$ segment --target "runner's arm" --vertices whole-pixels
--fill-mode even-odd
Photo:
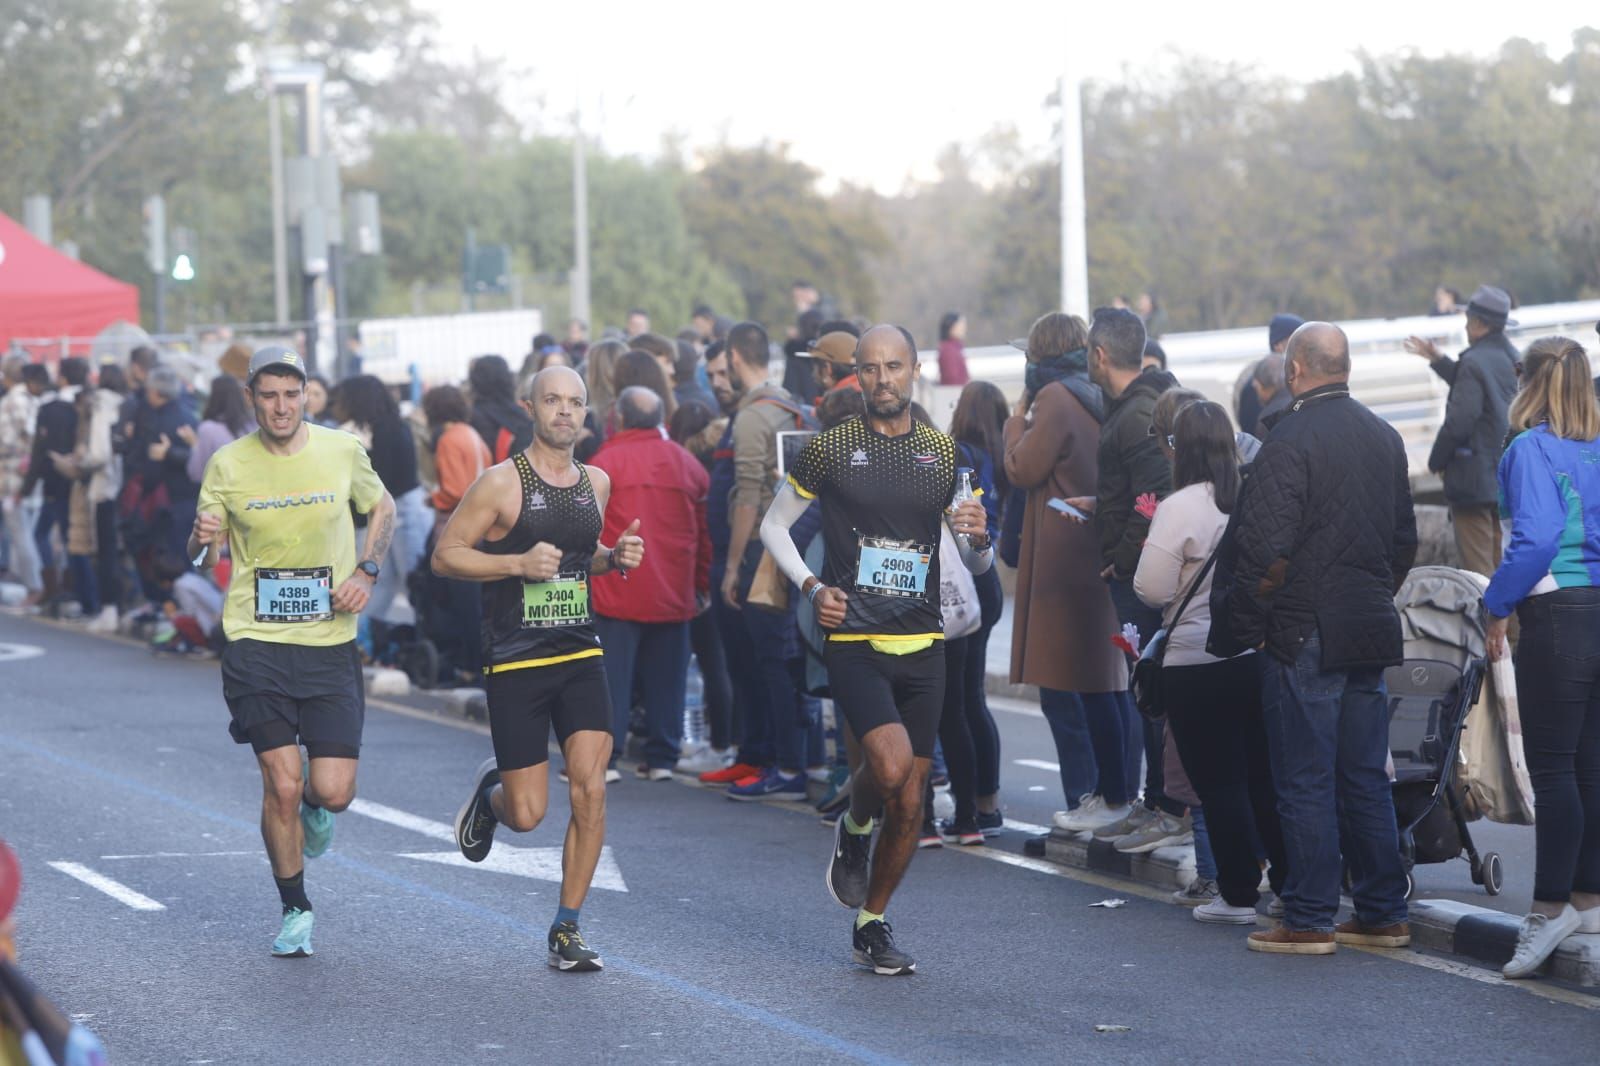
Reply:
[[[510,490],[510,484],[500,485],[502,468],[496,467],[479,477],[471,486],[439,535],[431,559],[432,568],[441,577],[484,582],[520,575],[520,557],[513,555],[494,555],[480,551],[476,547],[494,527],[498,513],[497,500]]]
[[[638,535],[639,520],[635,518],[610,548],[598,542],[591,560],[591,576],[597,576],[614,571],[620,572],[625,578],[628,571],[636,569],[642,560],[643,540]],[[603,518],[606,511],[610,495],[609,475],[601,468],[587,464],[586,469],[595,492],[597,506]]]
[[[791,527],[806,511],[812,502],[799,494],[787,481],[779,490],[760,525],[760,537],[763,544],[785,576],[803,590],[809,581],[814,578],[797,548],[790,533]]]
[[[368,527],[369,531],[361,561],[371,561],[381,567],[384,561],[393,538],[396,515],[396,505],[391,495],[385,490],[368,514]]]
[[[956,536],[961,559],[963,564],[971,574],[980,575],[989,570],[993,562],[993,544],[987,542],[987,534],[957,534],[952,514],[946,513],[944,519],[946,527],[952,535]],[[986,541],[981,549],[975,549],[969,546],[969,539],[974,536],[979,536]]]

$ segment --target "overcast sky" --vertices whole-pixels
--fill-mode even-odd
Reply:
[[[509,103],[524,121],[550,131],[582,95],[586,128],[612,151],[653,155],[669,131],[694,144],[784,142],[831,179],[870,183],[886,193],[898,190],[908,175],[927,176],[943,144],[973,141],[1000,123],[1016,126],[1026,147],[1044,149],[1051,133],[1043,102],[1070,61],[1086,79],[1117,79],[1127,70],[1170,65],[1174,51],[1247,64],[1271,74],[1304,81],[1352,68],[1354,51],[1490,54],[1510,36],[1526,37],[1563,56],[1575,27],[1600,23],[1600,3],[1530,0],[1513,5],[1450,5],[1354,0],[1316,5],[1235,0],[1133,3],[1013,0],[823,0],[777,3],[760,0],[598,0],[511,4],[501,0],[421,0],[438,14],[446,47],[459,57],[476,53],[506,60]]]

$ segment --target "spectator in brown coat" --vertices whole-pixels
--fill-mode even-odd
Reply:
[[[1125,659],[1110,641],[1119,629],[1107,586],[1099,575],[1099,551],[1092,527],[1066,519],[1049,502],[1094,495],[1103,397],[1087,376],[1087,327],[1079,317],[1051,312],[1034,323],[1027,342],[1026,392],[1004,429],[1006,473],[1014,490],[1027,492],[1013,626],[1012,681],[1040,686],[1041,705],[1056,743],[1068,810],[1056,814],[1056,823],[1064,829],[1087,829],[1125,813],[1137,787],[1137,718],[1128,697]]]

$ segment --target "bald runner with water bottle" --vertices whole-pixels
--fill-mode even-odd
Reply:
[[[876,326],[860,337],[853,359],[868,411],[811,438],[761,524],[762,543],[812,606],[827,637],[824,653],[833,700],[862,744],[865,765],[851,785],[851,808],[839,821],[826,879],[831,896],[841,905],[858,910],[852,929],[853,960],[881,975],[913,974],[916,960],[897,948],[884,912],[915,851],[945,686],[938,547],[944,528],[957,537],[963,564],[975,574],[993,565],[984,507],[971,497],[952,504],[958,482],[955,444],[945,433],[912,418],[909,404],[919,362],[911,335],[897,326]],[[789,528],[820,499],[826,560],[821,578],[811,573],[794,545]],[[871,835],[881,817],[882,823],[875,851]]]

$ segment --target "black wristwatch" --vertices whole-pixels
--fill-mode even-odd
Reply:
[[[364,560],[358,563],[357,569],[365,574],[375,582],[379,578],[380,568],[376,562],[369,560]]]

